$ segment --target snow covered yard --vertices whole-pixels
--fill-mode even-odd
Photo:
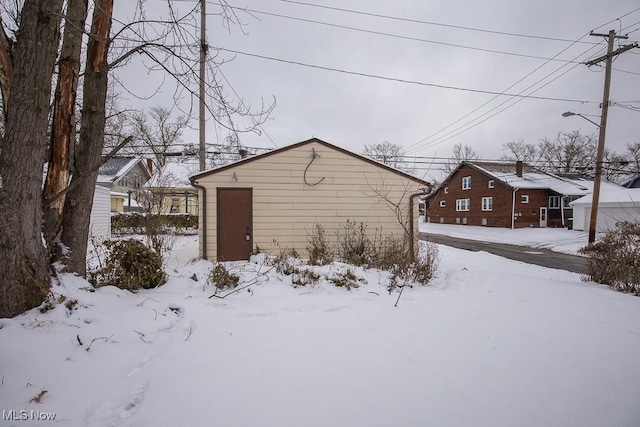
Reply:
[[[579,249],[587,245],[588,239],[588,232],[577,231],[565,229],[549,228],[522,228],[514,229],[491,227],[430,223],[420,223],[420,232],[439,234],[468,239],[499,243],[505,243],[536,248],[545,248],[553,251],[577,255]]]
[[[108,286],[91,293],[85,281],[66,274],[54,291],[68,299],[44,314],[34,310],[13,319],[0,319],[0,410],[4,411],[0,425],[54,425],[49,421],[10,421],[6,419],[55,412],[57,425],[82,426],[427,426],[640,426],[640,298],[612,291],[606,287],[581,281],[577,274],[510,261],[484,253],[474,253],[441,246],[439,274],[430,286],[405,289],[396,308],[397,293],[386,293],[386,273],[354,269],[368,283],[350,291],[322,281],[314,287],[292,288],[290,279],[259,263],[233,263],[227,265],[245,281],[258,277],[256,285],[223,299],[210,297],[214,292],[204,281],[213,264],[203,261],[190,262],[196,255],[196,237],[180,238],[167,262],[168,284],[133,294]]]

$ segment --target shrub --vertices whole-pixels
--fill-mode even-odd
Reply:
[[[607,285],[622,292],[632,293],[640,297],[640,223],[619,222],[614,229],[606,233],[602,239],[596,243],[579,250],[581,254],[587,255],[588,261],[589,278],[593,281]]]
[[[289,249],[285,248],[281,249],[279,254],[273,258],[272,262],[277,272],[288,276],[299,272],[298,266],[301,262],[298,253],[293,249]]]
[[[326,238],[324,227],[320,224],[316,224],[310,237],[309,246],[306,247],[309,254],[309,264],[314,265],[325,265],[331,263],[333,260],[334,255]]]
[[[297,272],[293,273],[292,281],[292,285],[295,287],[313,286],[317,284],[320,278],[320,275],[309,269],[303,269],[301,270],[297,270]]]
[[[95,286],[103,286],[112,285],[122,289],[133,291],[142,288],[147,289],[156,287],[165,283],[167,277],[162,269],[162,256],[149,248],[140,241],[133,239],[116,241],[104,241],[107,252],[105,264],[102,268],[90,273],[89,281]]]
[[[348,290],[359,287],[360,283],[366,283],[366,280],[362,278],[358,278],[352,268],[348,268],[344,271],[340,272],[326,278],[337,287],[344,287]]]
[[[379,232],[374,247],[375,258],[372,267],[391,271],[407,265],[411,262],[411,257],[409,253],[409,246],[407,238],[397,238],[392,235],[388,235],[384,237],[381,237]]]
[[[357,266],[361,266],[369,264],[374,257],[374,252],[372,243],[366,235],[366,230],[367,226],[362,222],[358,225],[355,221],[347,220],[346,224],[340,227],[337,232],[338,252],[338,256],[342,262]]]
[[[222,263],[218,263],[211,271],[207,280],[207,283],[214,286],[219,290],[230,289],[235,288],[238,284],[239,278],[237,275],[230,273]]]
[[[147,226],[147,216],[158,216],[162,218],[163,225],[168,229],[178,234],[186,233],[192,230],[197,230],[198,226],[198,215],[179,214],[151,215],[136,213],[126,213],[124,214],[117,214],[111,217],[111,225],[113,234],[145,234],[145,230]]]

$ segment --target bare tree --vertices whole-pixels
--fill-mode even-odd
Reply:
[[[255,152],[242,144],[238,134],[232,131],[225,139],[223,144],[216,145],[215,150],[208,155],[212,166],[215,167],[230,163],[256,154]]]
[[[135,138],[134,142],[127,147],[128,151],[139,155],[152,154],[154,161],[154,168],[160,168],[164,166],[167,161],[167,155],[174,153],[179,153],[177,146],[182,142],[182,133],[187,127],[189,122],[186,116],[182,115],[173,119],[171,111],[166,108],[157,106],[150,109],[147,115],[144,111],[138,112],[133,114],[133,133]]]
[[[179,16],[172,2],[168,1],[168,19],[145,19],[144,2],[137,2],[138,15],[129,23],[118,23],[116,32],[111,33],[114,0],[94,0],[90,34],[84,33],[85,24],[75,19],[69,7],[83,7],[87,4],[81,0],[25,0],[11,3],[8,9],[4,3],[0,19],[0,83],[4,129],[0,142],[0,253],[0,317],[11,316],[37,305],[44,299],[50,286],[49,259],[42,241],[43,204],[58,209],[63,200],[61,243],[69,249],[68,269],[85,275],[89,219],[98,169],[103,160],[107,114],[109,73],[116,67],[123,66],[134,57],[145,57],[150,70],[169,74],[177,83],[176,102],[186,97],[198,102],[196,66],[201,48],[207,50],[206,42],[201,43],[194,30],[197,20],[193,10]],[[208,54],[207,61],[210,80],[207,86],[207,108],[216,122],[234,132],[251,131],[265,121],[274,104],[265,106],[256,112],[250,111],[242,100],[235,102],[227,98],[218,78],[218,68],[226,59]],[[66,55],[73,50],[62,47],[59,94],[56,98],[61,127],[51,127],[55,131],[60,130],[55,143],[47,137],[55,61],[60,48],[60,29],[72,25],[83,31],[69,31],[69,46],[85,42],[86,58],[78,73],[75,53]],[[73,137],[73,103],[76,74],[81,76],[82,97],[78,138]],[[43,197],[43,171],[47,144],[58,144],[52,153],[53,170],[47,196]],[[221,14],[226,23],[240,22],[224,0],[219,0],[223,6]],[[241,128],[233,122],[235,114],[250,116],[251,125]],[[62,27],[63,4],[67,4],[67,16]],[[58,234],[56,226],[47,232],[52,237]],[[130,140],[125,137],[114,149]]]
[[[364,155],[390,166],[407,173],[413,173],[415,169],[410,163],[406,161],[406,150],[400,145],[385,141],[386,142],[375,144],[366,144],[364,147]]]
[[[625,158],[629,163],[628,171],[633,174],[640,174],[640,141],[635,143],[627,143],[626,150],[624,154]]]
[[[62,217],[65,199],[65,195],[56,196],[68,186],[70,175],[70,161],[73,155],[72,150],[75,142],[76,130],[76,95],[79,76],[82,40],[88,7],[88,0],[68,0],[62,47],[58,64],[58,76],[53,105],[53,118],[51,126],[51,138],[49,146],[49,159],[47,173],[43,193],[43,234],[50,253],[52,253],[58,245],[62,223]]]
[[[466,144],[459,143],[454,145],[453,150],[453,154],[449,162],[443,166],[443,171],[448,174],[452,172],[461,162],[466,161],[475,161],[480,158],[479,154],[470,146]]]
[[[517,142],[514,141],[503,144],[503,149],[509,152],[507,155],[502,156],[500,160],[511,161],[521,161],[528,164],[533,165],[537,164],[540,159],[540,153],[538,147],[534,144],[521,140]]]
[[[0,267],[0,317],[11,317],[38,305],[46,298],[50,285],[49,264],[42,238],[42,185],[52,80],[59,42],[63,0],[24,0],[20,14],[18,31],[9,36],[3,21],[0,33],[0,78],[4,108],[4,134],[0,140]]]
[[[551,140],[547,138],[542,139],[539,146],[540,154],[545,167],[553,172],[560,173],[565,173],[580,172],[588,170],[595,165],[596,141],[594,135],[582,135],[578,129],[571,132],[565,133],[559,132],[555,139]]]
[[[197,24],[195,8],[180,15],[169,0],[167,18],[148,19],[143,1],[137,4],[137,14],[131,22],[125,23],[118,22],[119,28],[109,37],[114,0],[100,0],[96,2],[89,42],[83,88],[83,111],[79,143],[76,149],[76,161],[70,186],[77,184],[67,196],[63,218],[62,243],[70,249],[67,265],[70,270],[84,275],[86,270],[86,255],[90,208],[99,165],[105,142],[106,107],[109,72],[128,63],[134,56],[146,58],[145,65],[150,73],[158,71],[172,78],[176,84],[175,98],[177,105],[185,97],[192,101],[186,113],[191,113],[194,102],[199,100],[197,90],[199,79],[196,71],[200,49],[208,49],[196,36],[193,30]],[[207,107],[214,120],[219,124],[236,132],[255,130],[267,117],[274,105],[264,107],[256,112],[247,108],[242,100],[233,102],[227,98],[216,72],[224,60],[208,55],[207,62],[211,79],[206,85]],[[235,10],[229,7],[224,0],[219,0],[222,7],[221,15],[226,26],[239,22]],[[232,119],[237,115],[251,118],[251,125],[240,130]],[[112,74],[121,86],[126,87],[126,83]]]

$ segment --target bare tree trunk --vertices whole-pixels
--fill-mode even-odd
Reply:
[[[58,68],[58,80],[55,95],[48,170],[43,193],[43,207],[44,221],[43,234],[50,254],[57,258],[56,250],[60,237],[65,196],[54,197],[69,185],[71,151],[75,138],[75,106],[84,26],[87,14],[88,0],[68,0],[62,48]]]
[[[20,26],[15,46],[12,50],[12,73],[14,80],[7,100],[5,136],[0,155],[0,176],[2,183],[0,190],[0,270],[0,318],[13,316],[38,305],[45,299],[50,285],[49,265],[42,239],[42,181],[52,77],[58,49],[61,14],[63,0],[25,0],[21,13]]]
[[[107,57],[113,7],[113,0],[96,0],[92,20],[92,24],[87,53],[87,61],[84,75],[83,88],[82,114],[79,143],[75,149],[74,165],[72,171],[72,181],[81,180],[67,194],[64,207],[61,242],[69,248],[68,269],[84,276],[86,272],[86,257],[90,216],[97,177],[97,166],[101,161],[101,156],[104,144],[104,133],[106,117],[105,108],[107,95],[108,71]]]

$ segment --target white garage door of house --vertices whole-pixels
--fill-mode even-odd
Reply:
[[[624,221],[640,222],[640,208],[636,207],[601,207],[598,211],[597,228],[597,232],[604,232],[614,229],[617,222]],[[591,212],[591,208],[589,207],[585,209],[585,232],[589,228]]]

